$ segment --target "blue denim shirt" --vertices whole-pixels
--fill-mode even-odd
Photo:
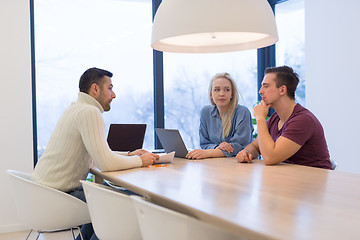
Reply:
[[[231,157],[236,156],[236,154],[248,145],[252,140],[253,124],[252,126],[251,114],[247,107],[239,105],[236,109],[233,116],[231,128],[228,136],[224,140],[222,137],[222,131],[220,115],[216,106],[207,105],[203,107],[201,111],[199,132],[200,138],[200,145],[202,149],[213,149],[223,142],[232,143],[234,150],[231,154],[225,151],[222,151],[226,157]]]

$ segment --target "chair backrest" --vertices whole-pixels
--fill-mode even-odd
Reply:
[[[206,223],[192,217],[186,215],[160,206],[149,202],[137,196],[131,196],[134,203],[142,235],[144,240],[164,240],[168,239],[175,240],[190,240],[194,239],[201,240],[213,240],[218,239],[227,240],[240,239],[240,238],[215,226]]]
[[[330,161],[332,165],[332,170],[335,170],[336,169],[338,164],[335,160],[331,159],[330,160]]]
[[[45,186],[33,181],[30,174],[20,172],[12,170],[8,170],[7,173],[9,174],[12,186],[12,191],[16,205],[18,215],[24,224],[31,229],[41,231],[49,231],[53,230],[66,229],[88,223],[91,221],[88,209],[86,203],[64,192]]]
[[[128,239],[141,239],[141,235],[134,206],[131,198],[127,195],[109,187],[102,185],[86,181],[81,181],[83,186],[93,226],[95,233],[99,239],[109,240]]]
[[[148,202],[141,198],[137,196],[131,196],[134,202],[135,207],[139,223],[142,236],[144,240],[159,240],[163,239],[180,240],[185,240],[189,239],[188,235],[188,228],[187,223],[188,217],[185,215],[159,206]]]

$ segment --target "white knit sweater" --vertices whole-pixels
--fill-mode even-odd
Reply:
[[[34,180],[44,185],[66,192],[80,186],[79,180],[85,179],[89,171],[92,161],[101,171],[112,171],[132,168],[141,166],[142,162],[140,156],[125,156],[118,153],[111,151],[105,139],[105,125],[101,114],[104,110],[98,101],[86,93],[78,93],[78,100],[69,107],[64,113],[60,119],[54,131],[44,152],[38,162],[32,174]]]

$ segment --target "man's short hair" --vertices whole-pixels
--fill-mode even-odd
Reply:
[[[276,86],[278,88],[284,85],[287,87],[287,94],[291,99],[295,99],[295,93],[297,86],[299,82],[298,74],[294,72],[294,71],[291,67],[285,66],[281,66],[279,67],[269,67],[265,69],[265,74],[271,73],[275,73],[276,77],[275,76]]]
[[[94,83],[98,84],[101,88],[102,87],[103,81],[104,76],[107,76],[111,78],[113,75],[112,73],[106,70],[101,69],[93,67],[94,68],[90,68],[84,72],[80,78],[79,84],[79,88],[80,92],[87,93],[88,95],[91,85]]]

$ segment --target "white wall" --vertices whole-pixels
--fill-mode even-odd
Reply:
[[[360,156],[357,150],[360,149],[360,116],[359,87],[360,79],[359,75],[360,65],[360,28],[358,25],[360,22],[360,0],[305,0],[306,38],[306,103],[308,108],[313,111],[322,123],[325,130],[326,135],[331,157],[338,162],[338,170],[350,172],[360,173]]]
[[[0,124],[1,128],[0,141],[0,190],[1,194],[0,201],[0,232],[5,232],[18,230],[23,228],[16,214],[15,206],[12,197],[7,174],[4,172],[8,169],[14,169],[27,172],[31,172],[33,163],[32,138],[32,116],[31,91],[30,41],[29,8],[29,0],[0,0],[0,28],[1,32],[0,45],[0,84],[1,88],[0,93],[1,111]]]

